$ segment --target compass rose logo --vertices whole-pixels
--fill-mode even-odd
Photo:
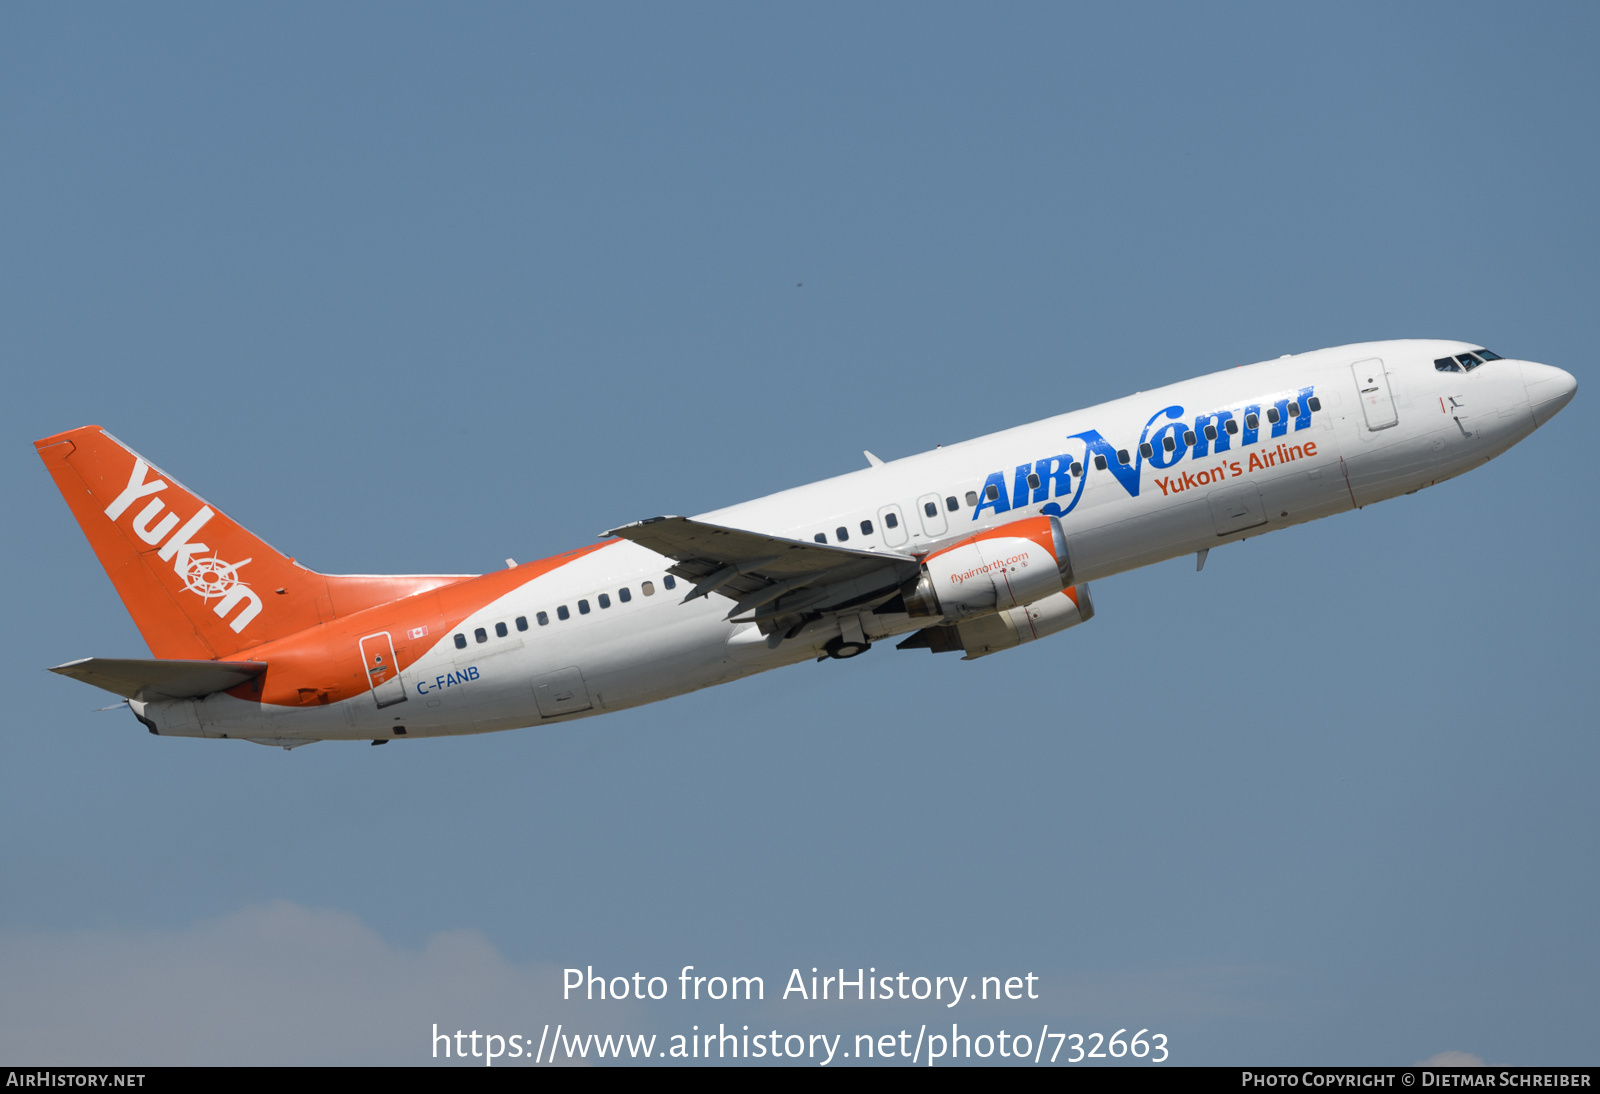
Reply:
[[[248,558],[236,563],[229,563],[215,556],[191,559],[182,575],[188,590],[207,600],[224,596],[239,583],[238,570],[253,560]]]

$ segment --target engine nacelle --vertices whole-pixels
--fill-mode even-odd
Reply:
[[[1009,610],[962,621],[954,627],[967,661],[1049,636],[1092,618],[1094,611],[1088,585],[1081,585]]]
[[[1001,612],[1037,601],[1072,586],[1072,569],[1062,528],[1056,516],[1043,515],[1012,522],[976,534],[924,558],[920,575],[901,591],[908,614],[914,617],[937,617],[958,620]]]
[[[935,653],[964,652],[968,661],[1051,635],[1092,618],[1094,609],[1087,585],[1077,585],[1022,606],[962,620],[953,625],[944,624],[927,627],[900,644],[899,649],[926,648]]]

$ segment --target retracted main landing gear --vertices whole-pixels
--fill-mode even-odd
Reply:
[[[870,642],[864,640],[860,641],[848,640],[842,635],[829,640],[822,648],[829,658],[838,659],[847,659],[865,652],[870,648]]]
[[[856,614],[846,614],[839,617],[839,635],[828,640],[822,647],[825,655],[833,659],[848,659],[867,651],[871,644],[864,630],[860,616]]]

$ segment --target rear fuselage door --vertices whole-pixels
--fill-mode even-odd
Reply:
[[[1388,377],[1382,360],[1375,358],[1354,363],[1351,367],[1364,414],[1368,431],[1377,431],[1397,425],[1398,417]]]
[[[406,701],[407,697],[395,656],[391,636],[387,631],[360,638],[359,642],[370,689],[379,708]]]

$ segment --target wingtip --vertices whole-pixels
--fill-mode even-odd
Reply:
[[[619,537],[626,538],[623,533],[629,530],[669,520],[682,519],[678,517],[669,515],[661,515],[632,522],[601,533],[598,538],[606,538]]]

